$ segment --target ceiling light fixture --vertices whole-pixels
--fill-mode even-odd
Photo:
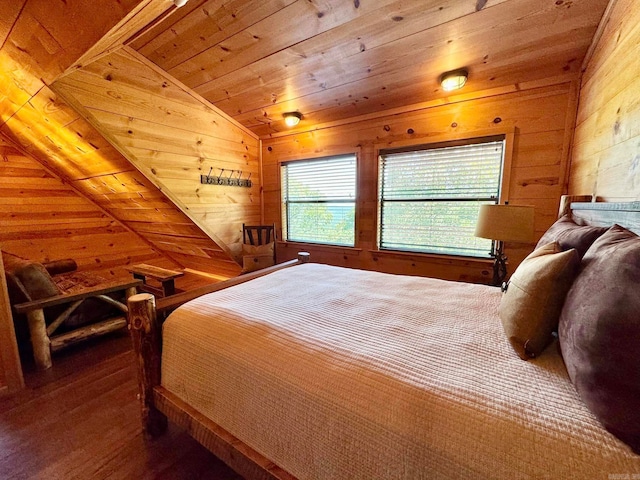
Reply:
[[[451,91],[459,89],[463,87],[466,83],[469,73],[467,69],[459,69],[443,73],[440,78],[440,83],[444,91]]]
[[[296,126],[300,121],[302,117],[302,114],[296,111],[294,112],[286,112],[283,114],[285,122],[287,126],[292,127]]]
[[[174,5],[178,8],[179,8],[185,5],[189,1],[187,0],[173,0]]]

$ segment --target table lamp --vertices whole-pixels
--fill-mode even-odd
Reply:
[[[503,251],[503,241],[529,243],[533,241],[534,233],[534,206],[528,206],[488,204],[480,206],[479,214],[475,232],[475,236],[494,240],[493,250],[491,254],[494,258],[492,285],[501,286],[507,274],[506,265],[507,258]]]

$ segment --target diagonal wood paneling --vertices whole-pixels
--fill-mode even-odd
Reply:
[[[63,77],[54,84],[55,90],[71,101],[143,174],[161,190],[229,254],[239,257],[242,223],[255,223],[260,221],[260,200],[259,141],[255,136],[219,112],[133,51],[126,48],[106,56],[83,68]],[[254,186],[246,188],[200,184],[200,174],[220,175],[224,168],[223,176],[250,177]],[[191,241],[191,251],[195,254],[206,247]],[[147,238],[156,238],[147,232]]]
[[[177,229],[192,222],[150,182],[82,118],[51,91],[45,87],[13,116],[0,130],[21,145],[35,158],[55,172],[61,172],[61,176],[99,206],[127,225],[132,222],[131,227],[134,232],[140,223],[156,223],[175,224]],[[146,231],[140,231],[140,235],[162,254],[172,259],[179,265],[211,272],[233,275],[239,270],[237,264],[225,254],[223,249],[201,231],[197,234],[183,235],[167,232],[150,238]],[[190,242],[198,242],[201,248],[193,249]],[[112,203],[114,195],[118,195],[118,202]]]
[[[0,135],[0,219],[2,226],[0,233],[0,246],[2,250],[36,261],[45,261],[66,258],[74,258],[82,270],[91,270],[106,278],[131,278],[124,266],[134,263],[158,260],[158,252],[118,221],[45,168],[38,162]]]
[[[48,84],[82,56],[104,34],[108,35],[83,58],[89,58],[135,34],[150,20],[163,10],[176,11],[170,0],[143,0],[140,4],[135,0],[100,0],[93,2],[26,0],[22,2],[2,2],[0,9],[3,18],[0,24],[1,45],[0,56],[0,131],[57,176],[125,226],[139,235],[138,242],[155,251],[156,263],[169,267],[181,266],[224,276],[231,276],[239,273],[239,266],[229,256],[140,173],[90,125],[48,88]]]

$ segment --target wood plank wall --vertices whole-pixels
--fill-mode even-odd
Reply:
[[[12,2],[0,2],[0,131],[62,181],[71,185],[80,193],[140,236],[137,241],[158,252],[154,264],[170,268],[185,267],[227,277],[237,275],[240,268],[226,253],[141,174],[89,124],[47,87],[56,78],[112,27],[110,39],[120,38],[135,27],[139,14],[146,18],[148,12],[137,9],[138,0],[97,0],[93,2],[68,2],[61,0],[23,0]],[[170,0],[148,0],[147,5],[155,11],[162,4],[172,6]],[[75,29],[67,28],[72,23]]]
[[[9,143],[0,135],[0,235],[0,249],[19,256],[41,262],[73,257],[81,270],[91,270],[107,279],[132,277],[123,267],[132,263],[155,260],[161,255],[127,228],[54,174],[43,168],[41,164]]]
[[[264,198],[265,222],[281,224],[280,162],[354,152],[359,156],[359,176],[356,220],[357,230],[355,249],[279,243],[278,258],[283,260],[295,257],[296,252],[302,249],[310,251],[314,261],[352,267],[371,269],[394,273],[425,275],[448,279],[486,282],[490,280],[491,262],[459,259],[452,257],[378,252],[376,247],[377,201],[377,149],[394,145],[421,144],[437,141],[509,131],[515,132],[508,199],[511,204],[535,205],[535,237],[539,237],[556,220],[560,195],[566,190],[565,180],[572,124],[575,114],[576,86],[574,81],[516,92],[469,99],[451,97],[449,104],[376,118],[366,118],[359,122],[316,129],[308,132],[263,139]],[[506,244],[506,252],[510,259],[509,272],[513,271],[534,245]]]
[[[623,201],[640,200],[640,4],[640,0],[613,0],[615,4],[592,57],[588,63],[582,79],[570,174],[569,194],[592,194],[605,201]]]
[[[11,311],[2,257],[0,255],[0,396],[12,393],[22,388],[24,384],[20,360]]]
[[[236,262],[232,261],[220,247],[195,225],[170,200],[139,172],[89,124],[47,87],[43,87],[1,127],[0,131],[17,144],[47,168],[79,191],[87,198],[140,236],[139,241],[153,246],[157,253],[156,265],[170,268],[185,267],[228,276],[236,275],[240,269]]]
[[[75,105],[129,161],[159,188],[230,255],[240,258],[242,223],[259,223],[261,219],[259,152],[259,140],[255,135],[213,107],[206,101],[180,84],[136,52],[126,47],[62,78],[54,84],[54,89]],[[252,188],[200,184],[200,174],[216,176],[251,179]]]

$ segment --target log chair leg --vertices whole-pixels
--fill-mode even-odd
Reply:
[[[164,433],[167,427],[167,418],[155,406],[153,402],[153,388],[160,384],[161,338],[160,326],[157,321],[154,295],[146,293],[132,295],[128,300],[128,315],[130,332],[138,362],[138,369],[139,397],[141,404],[143,426],[145,433],[152,437],[156,437]]]
[[[127,300],[132,296],[136,294],[137,294],[137,287],[130,287],[125,290],[125,299]]]
[[[27,313],[28,324],[36,367],[41,370],[45,370],[51,368],[52,364],[50,345],[50,340],[47,334],[44,312],[43,309],[37,309]]]

